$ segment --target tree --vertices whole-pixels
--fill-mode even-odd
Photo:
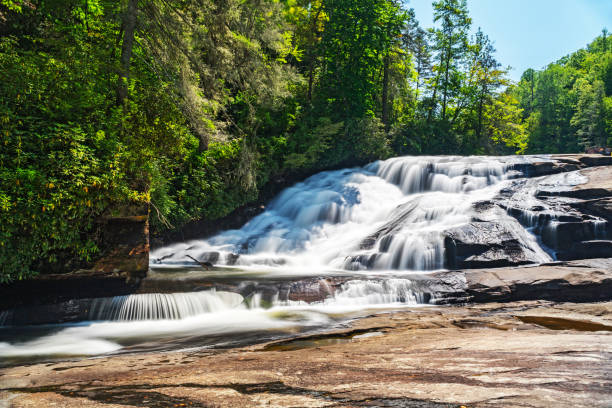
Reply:
[[[328,18],[324,28],[321,44],[322,68],[318,92],[319,103],[326,106],[329,113],[342,120],[353,117],[375,116],[385,98],[381,98],[384,79],[385,64],[389,67],[389,56],[401,33],[405,17],[399,3],[393,0],[324,0],[324,11]]]
[[[537,73],[534,69],[528,68],[522,75],[517,87],[513,89],[524,111],[524,116],[527,117],[534,111],[535,107],[535,89],[537,78]]]
[[[256,129],[255,118],[256,105],[273,105],[280,98],[289,96],[288,83],[296,78],[293,71],[286,63],[287,56],[292,52],[291,37],[285,34],[288,28],[281,11],[283,6],[277,2],[250,0],[246,1],[178,0],[153,0],[146,3],[143,12],[146,16],[146,24],[142,30],[142,42],[144,51],[158,68],[158,73],[176,84],[174,89],[179,103],[193,130],[199,137],[199,151],[205,151],[211,141],[225,141],[229,139],[230,128],[244,136],[248,133],[247,129]],[[233,113],[228,110],[232,103],[235,110],[241,104],[241,120],[249,121],[241,127]]]
[[[512,96],[511,92],[503,92],[484,108],[483,117],[483,133],[487,136],[488,144],[488,152],[492,154],[520,154],[524,153],[527,147],[528,139],[528,135],[522,120],[522,109],[520,109],[518,100]]]
[[[602,81],[597,80],[593,84],[589,84],[585,79],[579,79],[574,86],[578,94],[578,101],[575,112],[570,123],[575,130],[576,135],[580,138],[580,145],[586,148],[596,146],[605,146],[607,137],[605,133],[604,110],[604,86]]]
[[[409,18],[402,37],[402,46],[411,56],[413,60],[414,74],[414,100],[418,101],[421,96],[423,84],[431,77],[432,65],[432,57],[429,43],[428,42],[428,33],[424,29],[420,27],[414,15],[414,10],[412,9],[408,13]]]
[[[127,96],[129,75],[136,24],[137,20],[138,0],[128,0],[127,5],[127,9],[124,14],[122,26],[123,35],[121,53],[121,65],[118,82],[117,91],[117,101],[119,105],[123,105],[124,101]]]
[[[440,27],[431,30],[434,40],[434,49],[437,53],[437,63],[434,69],[436,73],[433,98],[435,104],[438,88],[442,93],[441,119],[445,121],[449,100],[457,94],[461,80],[461,65],[468,49],[468,33],[471,23],[468,13],[466,0],[438,0],[433,3],[434,11],[434,22],[440,22]]]
[[[505,78],[507,71],[499,69],[501,65],[493,56],[496,51],[488,37],[479,28],[476,34],[476,40],[473,47],[475,56],[473,67],[475,74],[470,76],[473,80],[476,86],[476,99],[475,103],[477,108],[476,138],[480,142],[484,121],[483,117],[485,107],[490,103],[495,91],[500,87],[509,83]]]

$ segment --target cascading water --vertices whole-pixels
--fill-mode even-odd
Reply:
[[[309,304],[303,301],[280,300],[276,295],[266,302],[262,293],[254,292],[246,300],[240,294],[213,290],[188,293],[156,294],[141,294],[95,299],[90,314],[91,321],[86,324],[78,324],[53,326],[51,333],[47,333],[49,327],[23,329],[27,337],[37,337],[33,340],[14,343],[0,342],[0,357],[6,360],[12,359],[35,358],[41,356],[85,356],[116,352],[124,348],[147,350],[156,348],[218,345],[231,340],[240,342],[245,333],[271,332],[278,338],[284,333],[324,327],[369,309],[410,307],[425,303],[426,299],[414,287],[413,282],[407,279],[386,279],[364,280],[355,279],[346,281],[334,294],[320,302]],[[183,339],[197,339],[189,341]]]
[[[281,333],[325,327],[373,308],[395,308],[429,303],[435,293],[423,293],[413,279],[415,273],[445,268],[445,238],[450,230],[461,228],[476,220],[482,223],[492,221],[512,237],[514,244],[528,253],[530,262],[544,262],[552,259],[538,244],[536,238],[521,226],[509,209],[486,214],[475,210],[479,203],[490,201],[510,186],[518,175],[513,166],[536,158],[504,157],[401,157],[373,163],[364,167],[319,173],[285,190],[267,206],[266,210],[239,229],[226,231],[209,238],[160,248],[150,253],[155,272],[148,279],[154,279],[157,273],[179,280],[197,273],[210,280],[205,287],[210,288],[214,279],[225,279],[235,273],[246,279],[229,293],[227,281],[220,282],[218,290],[201,290],[189,293],[141,294],[93,300],[87,314],[90,321],[37,330],[21,337],[29,340],[18,342],[0,336],[0,357],[11,358],[57,355],[92,355],[111,352],[144,344],[174,344],[179,339],[192,339],[190,346],[218,345],[235,338],[248,338],[244,333]],[[302,279],[319,280],[315,297],[302,296],[274,286],[281,278],[292,283]],[[218,270],[210,272],[197,271],[191,257],[216,264]],[[527,206],[521,214],[527,227],[538,221],[529,219]],[[521,201],[529,203],[536,190],[528,189]],[[343,279],[332,287],[323,277],[339,277]],[[259,280],[264,290],[250,289],[251,280]],[[12,318],[11,312],[0,315],[0,324]]]
[[[244,299],[238,294],[227,292],[218,292],[213,290],[188,293],[173,293],[169,294],[161,293],[141,294],[94,299],[89,315],[91,320],[120,320],[124,321],[137,320],[180,319],[207,313],[212,313],[238,307]]]
[[[160,265],[192,265],[189,255],[199,259],[210,260],[219,265],[236,265],[247,268],[271,268],[307,270],[317,273],[332,270],[410,270],[417,271],[443,269],[444,265],[443,231],[470,221],[474,214],[472,207],[475,202],[493,197],[499,190],[501,182],[507,178],[510,164],[521,159],[511,158],[461,157],[401,157],[373,163],[361,168],[320,173],[283,191],[263,212],[240,229],[227,231],[205,240],[189,242],[158,249],[150,255]]]

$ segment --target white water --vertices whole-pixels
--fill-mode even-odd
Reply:
[[[89,356],[114,352],[130,346],[145,343],[157,345],[177,339],[222,336],[228,340],[241,333],[261,331],[293,332],[311,327],[322,327],[333,323],[337,317],[348,318],[368,310],[416,306],[423,301],[419,294],[413,290],[411,281],[403,279],[364,280],[347,281],[337,293],[321,302],[310,304],[300,301],[272,301],[268,308],[263,308],[260,294],[255,294],[249,303],[238,294],[213,290],[189,293],[157,294],[143,294],[96,299],[91,314],[92,320],[97,317],[106,320],[56,326],[58,331],[24,342],[0,342],[0,355],[3,359],[42,356]]]
[[[78,324],[53,326],[53,332],[20,341],[0,342],[0,358],[50,356],[97,355],[144,343],[166,343],[175,339],[222,336],[227,339],[258,331],[290,332],[328,325],[371,309],[390,309],[421,304],[427,301],[413,286],[410,276],[411,271],[429,271],[442,269],[444,257],[443,231],[469,223],[477,215],[473,207],[474,203],[492,198],[509,183],[508,167],[511,163],[533,159],[514,157],[403,157],[373,163],[365,167],[320,173],[283,191],[262,213],[238,230],[226,231],[210,238],[173,245],[155,250],[150,255],[156,267],[174,268],[194,264],[187,255],[204,260],[214,251],[220,254],[214,264],[227,265],[238,254],[237,267],[269,276],[314,274],[322,275],[351,270],[355,277],[326,299],[311,304],[276,300],[262,302],[262,294],[254,293],[246,300],[234,293],[209,291],[187,293],[133,295],[95,300],[89,313],[91,321]],[[494,214],[496,221],[503,223],[537,259],[543,262],[551,259],[538,245],[537,241],[513,218],[503,212]],[[378,270],[378,278],[367,277],[367,270]],[[393,276],[381,278],[393,269]],[[368,237],[371,245],[363,245]]]
[[[125,321],[138,320],[180,319],[206,313],[213,313],[237,307],[243,302],[242,297],[238,294],[227,292],[202,291],[190,293],[177,293],[165,294],[161,293],[141,294],[98,299],[94,300],[90,313],[90,320],[121,320]]]
[[[262,270],[291,270],[318,273],[334,270],[435,270],[443,268],[443,231],[468,223],[475,214],[472,206],[475,202],[492,198],[503,186],[509,164],[525,159],[514,157],[499,158],[485,157],[401,157],[373,163],[365,167],[320,173],[283,191],[262,213],[238,230],[226,231],[207,239],[172,245],[151,252],[151,259],[158,260],[160,266],[193,265],[188,255],[205,261],[212,253],[218,253],[220,258],[213,263],[220,265],[232,264],[233,254],[240,254],[235,263],[241,267]],[[362,241],[395,218],[402,220],[392,232],[379,235],[371,249],[360,249]]]

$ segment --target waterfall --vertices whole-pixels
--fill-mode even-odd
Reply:
[[[120,321],[135,320],[181,319],[205,313],[217,312],[238,307],[244,299],[239,294],[212,290],[187,293],[172,293],[168,294],[162,293],[138,294],[94,299],[89,315],[90,320],[116,320]]]
[[[407,279],[393,278],[383,279],[358,280],[351,280],[342,285],[341,289],[331,298],[324,301],[324,304],[340,306],[355,305],[368,306],[397,304],[410,305],[427,304],[430,300],[428,296],[418,290],[415,286],[414,281]]]
[[[376,309],[393,309],[430,304],[444,298],[442,286],[428,286],[415,277],[414,271],[431,271],[449,268],[447,262],[472,262],[477,265],[517,255],[516,264],[547,262],[555,257],[549,247],[557,246],[557,228],[574,228],[575,216],[557,200],[538,200],[539,189],[546,188],[549,193],[584,181],[577,172],[539,179],[523,179],[517,169],[530,160],[547,160],[540,157],[401,157],[372,163],[364,167],[322,172],[282,191],[261,213],[239,229],[228,230],[207,238],[167,246],[150,252],[154,271],[147,279],[175,279],[181,281],[180,290],[209,288],[193,292],[136,294],[88,300],[69,307],[71,313],[89,321],[59,325],[50,330],[29,327],[23,336],[4,335],[12,342],[0,342],[0,357],[15,358],[37,356],[95,355],[135,347],[178,347],[234,344],[248,338],[269,338],[333,325]],[[582,232],[586,238],[607,236],[607,223],[593,216]],[[216,264],[215,271],[203,271],[189,257]],[[13,311],[0,312],[0,326],[16,321]],[[10,332],[15,327],[6,326],[0,330]],[[73,308],[88,303],[79,310]]]
[[[512,164],[525,159],[510,157],[505,158],[448,156],[444,157],[401,157],[372,163],[364,167],[319,173],[285,190],[267,206],[266,210],[239,229],[226,231],[207,239],[173,245],[153,251],[150,256],[157,266],[193,265],[188,255],[220,265],[235,265],[245,268],[260,268],[307,270],[318,273],[331,270],[435,270],[444,268],[444,230],[469,223],[475,214],[472,207],[475,202],[492,198],[511,174]]]

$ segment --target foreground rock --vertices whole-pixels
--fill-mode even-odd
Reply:
[[[545,265],[517,268],[503,268],[472,270],[461,272],[458,277],[457,272],[442,272],[431,275],[432,289],[436,290],[438,303],[477,302],[477,303],[506,301],[531,300],[539,299],[563,302],[582,302],[607,301],[612,299],[612,258],[602,258],[577,261],[561,262]]]
[[[612,257],[529,266],[451,271],[422,274],[401,275],[396,276],[420,303],[437,304],[457,304],[473,302],[477,303],[542,299],[563,302],[588,302],[612,300]],[[191,292],[212,289],[240,294],[247,302],[255,296],[266,302],[283,301],[321,302],[338,294],[355,281],[369,281],[381,284],[394,276],[359,275],[313,276],[251,276],[229,270],[221,270],[218,275],[199,274],[192,270],[181,276],[176,273],[154,273],[134,287],[127,286],[121,278],[103,277],[98,281],[99,285],[117,284],[114,290],[137,294],[153,293]],[[91,314],[96,297],[82,295],[98,293],[95,286],[89,286],[79,293],[79,280],[73,278],[64,283],[73,288],[72,294],[76,297],[61,301],[30,305],[9,309],[0,316],[0,323],[8,325],[19,325],[75,322],[92,319]],[[42,300],[45,294],[43,285],[39,289]],[[91,276],[83,282],[97,282]],[[406,302],[405,298],[397,298],[396,302]],[[402,296],[402,289],[397,296]]]
[[[272,406],[281,407],[317,407],[330,406],[353,407],[458,407],[462,405],[470,407],[608,407],[612,405],[612,303],[583,304],[538,302],[534,301],[466,307],[432,307],[375,316],[356,321],[352,326],[324,334],[236,349],[125,355],[3,369],[0,397],[12,407],[60,406],[65,407],[123,407],[132,406],[155,407],[181,406],[198,407]]]

